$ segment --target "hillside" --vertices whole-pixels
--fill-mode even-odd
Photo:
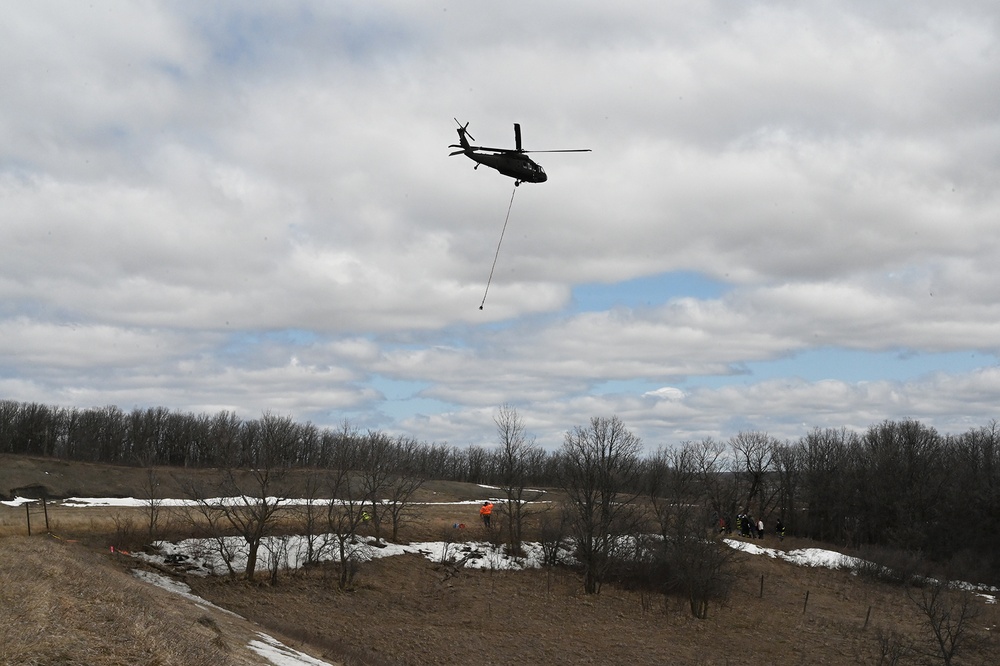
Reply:
[[[251,641],[260,639],[257,626],[222,610],[184,598],[136,579],[130,572],[132,558],[100,555],[74,543],[43,536],[30,538],[10,537],[0,539],[0,664],[115,666],[123,664],[158,664],[162,666],[257,666],[270,663],[247,647]]]
[[[844,571],[805,567],[761,556],[737,553],[738,581],[725,604],[712,605],[707,620],[693,619],[685,600],[604,586],[600,596],[583,595],[579,576],[568,569],[516,571],[458,569],[409,554],[361,563],[352,591],[339,591],[330,564],[282,574],[276,584],[190,576],[185,580],[198,595],[255,623],[255,627],[333,664],[606,664],[823,664],[936,663],[926,655],[933,649],[931,625],[916,603],[922,591],[873,582]],[[109,510],[54,508],[61,537],[93,544],[99,551],[45,536],[0,538],[0,645],[0,663],[90,663],[151,663],[151,653],[163,664],[237,664],[262,662],[244,649],[256,628],[133,578],[131,568],[146,566],[131,557],[108,554],[106,544],[115,530],[116,514]],[[27,460],[12,466],[6,457],[0,470],[0,489],[26,478],[49,477],[51,495],[133,495],[144,471]],[[994,638],[1000,618],[997,606],[971,596],[974,617],[966,622],[967,639],[953,664],[987,664],[1000,650],[1000,640]],[[479,539],[472,506],[425,507],[406,535],[412,540],[439,540],[454,520],[470,520],[470,528],[457,536]],[[484,490],[467,484],[429,484],[422,499],[442,502],[478,499]],[[0,505],[0,535],[22,534],[23,510]],[[779,543],[772,538],[757,543],[788,549],[820,545],[792,539]],[[23,661],[36,645],[45,646],[34,661]],[[105,662],[91,660],[96,654],[110,655]]]
[[[451,569],[414,555],[377,560],[363,565],[357,589],[348,593],[337,592],[330,573],[320,567],[287,578],[276,586],[252,586],[217,578],[191,581],[198,593],[271,629],[304,640],[334,656],[346,651],[363,664],[631,664],[637,666],[659,664],[877,664],[892,651],[906,651],[906,658],[896,663],[930,663],[917,654],[933,649],[928,623],[902,589],[863,581],[848,572],[806,568],[762,557],[740,555],[741,580],[725,605],[711,608],[708,620],[693,619],[684,600],[643,595],[606,586],[599,596],[583,596],[578,575],[562,570],[517,572]],[[980,599],[970,635],[968,658],[955,659],[955,664],[987,664],[1000,646],[993,636],[999,618],[997,608]]]

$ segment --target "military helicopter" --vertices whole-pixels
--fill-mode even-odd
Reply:
[[[527,156],[526,153],[557,152],[590,152],[590,149],[540,150],[527,151],[522,149],[520,125],[514,122],[515,149],[494,148],[470,145],[468,138],[474,139],[467,129],[469,122],[463,125],[456,119],[454,121],[460,126],[457,130],[461,144],[453,144],[448,147],[461,149],[453,152],[448,156],[464,154],[477,163],[474,170],[481,164],[494,169],[502,174],[515,179],[515,186],[519,186],[522,182],[541,183],[547,181],[547,176],[543,168]]]

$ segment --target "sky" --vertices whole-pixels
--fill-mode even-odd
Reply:
[[[513,406],[538,445],[556,450],[567,432],[595,417],[617,416],[651,449],[754,429],[792,441],[816,428],[863,429],[887,419],[915,419],[950,434],[989,424],[1000,405],[1000,233],[1000,7],[990,1],[658,2],[448,2],[353,0],[330,2],[42,2],[7,7],[0,35],[0,398],[71,407],[167,408],[193,413],[279,414],[334,429],[343,423],[442,444],[495,446],[498,407]],[[591,153],[535,154],[549,181],[521,184],[452,152],[458,119],[480,145],[513,147],[515,121],[529,150],[589,148]]]

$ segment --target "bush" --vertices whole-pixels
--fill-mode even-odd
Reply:
[[[893,549],[880,546],[868,545],[859,549],[857,559],[847,567],[859,577],[895,585],[920,585],[930,574],[928,565],[922,554],[918,552]]]

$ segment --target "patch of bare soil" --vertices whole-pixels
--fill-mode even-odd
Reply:
[[[354,664],[692,664],[875,664],[894,644],[915,660],[918,650],[930,649],[928,627],[902,589],[861,581],[847,572],[805,568],[759,556],[740,555],[743,568],[738,585],[725,605],[712,607],[708,620],[693,619],[684,600],[650,597],[605,586],[600,596],[584,596],[578,575],[566,570],[518,572],[454,569],[412,554],[365,563],[351,592],[337,591],[335,571],[325,566],[287,576],[275,586],[220,580],[191,581],[199,594],[285,636],[293,637],[333,658]],[[1000,648],[990,629],[1000,621],[996,607],[977,600],[978,616],[972,625],[966,663],[989,663],[983,659]]]

